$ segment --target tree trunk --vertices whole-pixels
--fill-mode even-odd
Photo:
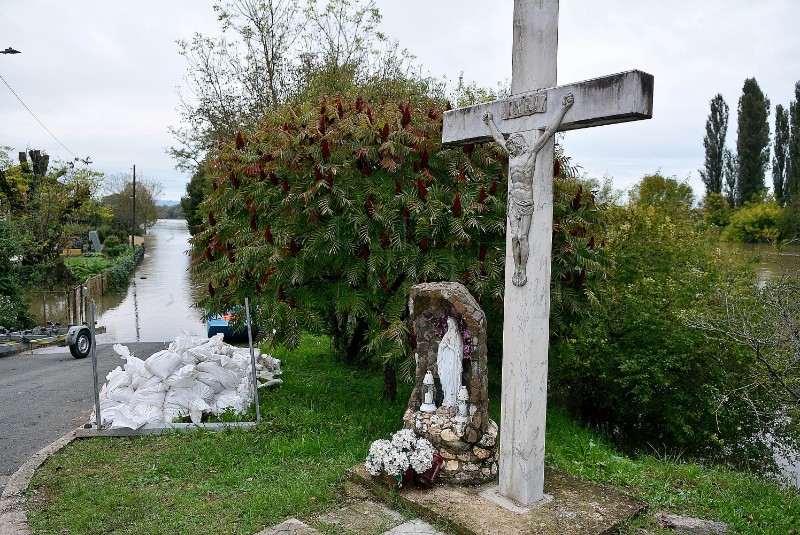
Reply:
[[[349,363],[354,363],[359,362],[359,359],[361,351],[364,346],[364,342],[368,327],[366,321],[361,318],[357,318],[356,325],[353,334],[348,344],[345,357]]]
[[[384,364],[383,377],[383,399],[385,399],[393,402],[397,400],[397,380],[395,367],[389,360]]]

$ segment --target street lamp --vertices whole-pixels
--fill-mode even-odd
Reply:
[[[1,51],[0,52],[0,53],[5,54],[17,54],[21,53],[21,52],[10,47],[7,47],[7,48]]]

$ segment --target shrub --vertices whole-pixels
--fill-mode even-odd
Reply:
[[[480,301],[494,330],[501,329],[506,215],[505,154],[494,144],[441,147],[442,110],[432,103],[388,102],[373,106],[360,98],[353,102],[338,98],[282,108],[264,118],[258,130],[238,135],[211,154],[206,167],[212,181],[212,194],[199,207],[204,220],[193,240],[193,268],[208,285],[208,296],[201,304],[212,311],[222,311],[249,296],[257,306],[257,322],[274,342],[296,344],[303,330],[330,334],[340,355],[347,359],[391,362],[412,354],[415,341],[409,338],[405,317],[409,287],[421,281],[461,280]],[[568,319],[556,325],[566,325],[595,302],[594,289],[604,262],[596,230],[598,215],[592,195],[576,182],[561,181],[556,195],[558,220],[554,228],[554,279],[570,291],[557,292],[561,301],[552,310]]]
[[[782,239],[789,240],[800,240],[800,201],[796,201],[791,203],[784,208],[777,222],[780,233]]]
[[[116,262],[111,267],[108,271],[109,275],[109,284],[112,289],[120,289],[125,287],[128,283],[130,275],[144,254],[144,247],[138,246],[133,249],[127,248],[126,252],[118,257]]]
[[[688,312],[702,310],[714,289],[739,275],[729,269],[727,261],[718,255],[695,225],[688,209],[668,215],[657,206],[637,207],[616,208],[610,213],[608,255],[616,267],[606,287],[603,312],[582,323],[572,342],[560,341],[553,345],[550,362],[552,391],[571,411],[619,440],[668,444],[706,453],[719,453],[724,444],[749,435],[746,412],[734,410],[718,413],[720,397],[726,386],[746,380],[746,360],[741,359],[741,353],[706,338],[703,334],[686,326],[683,319]]]
[[[114,235],[110,235],[112,236],[107,237],[103,245],[103,254],[104,254],[112,258],[116,258],[125,251],[128,247],[126,244],[122,243],[120,239]]]
[[[732,214],[730,218],[730,222],[722,234],[722,239],[749,243],[775,243],[780,237],[779,221],[781,220],[782,210],[778,204],[773,202],[757,202],[746,202],[743,207]]]
[[[111,261],[100,253],[87,253],[79,257],[73,257],[65,259],[66,266],[75,284],[81,284],[89,278],[100,274],[106,271],[111,265]]]
[[[722,194],[716,193],[710,193],[705,196],[702,208],[703,217],[705,222],[716,227],[727,227],[730,221],[731,210],[726,199]]]

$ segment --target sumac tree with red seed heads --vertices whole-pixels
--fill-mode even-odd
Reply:
[[[502,152],[494,143],[472,145],[471,149],[441,146],[441,110],[429,101],[420,104],[392,102],[371,106],[362,99],[338,99],[335,108],[328,101],[324,151],[319,134],[319,102],[283,107],[265,116],[258,128],[244,136],[245,145],[237,151],[235,142],[222,143],[212,156],[236,173],[258,158],[269,181],[243,181],[237,190],[225,182],[203,202],[202,210],[219,214],[217,225],[193,237],[194,271],[218,287],[216,294],[201,304],[216,313],[249,297],[262,335],[277,343],[296,344],[303,330],[329,334],[340,357],[353,363],[371,360],[409,363],[410,347],[406,310],[409,288],[419,281],[463,280],[468,272],[467,285],[490,317],[490,330],[501,332],[506,214],[506,172],[499,162]],[[557,242],[554,253],[566,270],[587,269],[585,289],[591,289],[601,262],[585,266]],[[236,247],[235,261],[205,262],[204,246],[215,237]],[[242,208],[245,199],[254,199],[259,222],[265,226],[263,236],[249,231],[249,214]],[[568,192],[558,197],[558,205],[568,212],[576,187],[568,186]],[[219,286],[232,273],[236,282],[223,289]],[[595,212],[582,206],[587,225]],[[296,309],[285,302],[288,294],[296,298]],[[254,275],[250,281],[244,278],[245,269]],[[327,188],[319,181],[330,176]],[[264,159],[255,148],[273,158]]]

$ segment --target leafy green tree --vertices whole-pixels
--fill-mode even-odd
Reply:
[[[783,208],[778,223],[781,239],[790,241],[795,240],[800,240],[800,202],[795,202],[789,204]]]
[[[26,245],[21,262],[22,275],[27,284],[52,286],[68,275],[59,254],[63,248],[71,247],[75,241],[87,239],[89,229],[105,219],[108,214],[96,200],[102,174],[91,169],[89,161],[57,162],[48,170],[49,159],[42,151],[30,151],[31,162],[22,161],[18,169],[8,170],[7,176],[20,172],[20,183],[24,184],[25,193],[19,206],[11,211],[12,216],[11,223],[20,235],[25,236]]]
[[[506,186],[503,171],[506,156],[493,144],[445,148],[440,145],[442,112],[432,101],[371,103],[339,97],[279,108],[262,119],[258,129],[238,135],[215,151],[207,166],[212,178],[212,193],[199,207],[205,218],[193,240],[193,268],[208,285],[208,296],[201,304],[216,313],[251,297],[261,332],[274,343],[296,344],[303,330],[328,333],[342,358],[356,362],[375,361],[391,368],[400,362],[409,369],[415,341],[409,337],[406,308],[409,287],[417,282],[447,280],[464,282],[479,300],[487,314],[497,317],[501,313],[504,279]],[[564,325],[585,314],[597,303],[596,288],[606,266],[597,228],[600,223],[592,194],[575,181],[559,181],[554,229],[554,281],[567,289],[555,292],[559,301],[553,307],[554,325]],[[496,330],[503,323],[490,320]]]
[[[780,225],[782,218],[782,209],[774,200],[756,196],[752,201],[745,202],[744,206],[731,215],[729,224],[722,235],[723,239],[748,243],[775,243],[780,237]]]
[[[630,201],[633,206],[641,208],[656,206],[667,214],[687,212],[694,204],[694,194],[692,188],[685,182],[680,182],[674,177],[665,177],[658,173],[643,177],[636,185],[632,187],[629,196]]]
[[[403,98],[420,93],[419,85],[425,86],[422,93],[429,91],[428,83],[413,67],[412,57],[377,29],[381,16],[373,0],[327,0],[323,2],[308,2],[305,8],[290,0],[219,0],[213,5],[222,25],[222,36],[217,38],[196,34],[192,40],[180,42],[181,53],[187,60],[187,94],[181,96],[181,125],[171,130],[180,146],[170,149],[180,167],[195,170],[219,139],[230,138],[241,128],[252,128],[267,111],[285,103],[314,100],[320,95],[346,91],[350,87],[370,87],[374,92],[360,91],[367,98]]]
[[[733,207],[737,206],[739,201],[738,196],[738,185],[739,167],[737,155],[733,152],[726,148],[725,150],[724,163],[724,168],[725,188],[724,193],[729,206]]]
[[[176,204],[174,205],[157,205],[158,215],[158,219],[186,219],[182,208],[180,204]]]
[[[722,192],[724,168],[725,143],[728,127],[729,109],[721,94],[717,94],[710,102],[710,112],[706,124],[706,134],[703,142],[705,150],[705,167],[699,172],[706,187],[706,194]]]
[[[29,299],[20,284],[19,262],[15,260],[24,252],[24,238],[15,232],[15,228],[7,222],[6,215],[0,214],[0,326],[13,330],[27,328],[33,325],[33,319],[28,311]]]
[[[800,195],[800,80],[795,84],[795,98],[791,102],[789,107],[790,125],[790,131],[788,152],[786,196],[789,203],[797,200]]]
[[[730,220],[730,207],[725,197],[719,193],[708,193],[703,200],[703,216],[705,222],[716,227],[725,228],[728,224]]]
[[[135,208],[134,208],[132,175],[127,173],[117,173],[106,178],[104,185],[105,195],[102,200],[105,206],[109,208],[113,216],[111,223],[112,227],[117,230],[120,235],[130,234],[131,229],[135,227],[136,235],[140,235],[155,224],[159,216],[159,212],[156,202],[163,192],[163,185],[156,180],[143,176],[137,176],[136,185]],[[137,221],[133,222],[134,214]]]
[[[789,158],[789,145],[790,139],[789,116],[789,110],[785,109],[781,104],[776,105],[775,128],[775,135],[773,147],[774,153],[772,166],[773,184],[773,191],[776,201],[783,206],[787,189],[787,177]]]
[[[193,236],[198,231],[199,227],[203,220],[203,216],[198,210],[200,205],[205,198],[211,191],[211,182],[210,177],[201,166],[193,173],[191,178],[186,187],[186,194],[181,198],[180,205],[187,222],[190,232]]]
[[[739,200],[743,203],[749,201],[754,195],[761,194],[765,188],[765,174],[769,161],[770,132],[768,119],[770,111],[770,102],[760,88],[755,78],[747,78],[744,83],[742,95],[739,100],[738,113],[738,126],[737,151],[739,170],[738,174],[737,193]]]

